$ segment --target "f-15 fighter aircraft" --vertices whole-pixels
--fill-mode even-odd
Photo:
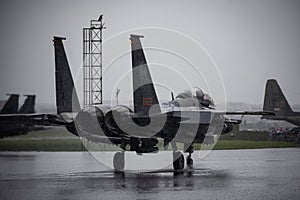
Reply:
[[[69,132],[79,137],[84,137],[92,141],[113,144],[118,146],[121,150],[114,155],[113,161],[113,165],[116,171],[120,171],[124,170],[125,159],[124,155],[125,151],[134,151],[139,154],[148,153],[154,153],[159,151],[158,142],[162,139],[165,149],[170,143],[173,150],[173,166],[174,170],[183,170],[185,163],[183,152],[177,150],[176,143],[179,142],[184,144],[184,152],[188,153],[186,160],[187,168],[193,168],[193,161],[191,156],[193,152],[193,143],[204,143],[206,138],[213,137],[213,132],[218,132],[224,134],[230,132],[234,124],[239,124],[241,120],[228,119],[224,115],[267,115],[273,113],[260,111],[254,112],[229,112],[219,111],[214,108],[214,104],[212,98],[199,89],[192,93],[183,93],[179,95],[170,102],[164,105],[169,108],[163,110],[160,105],[142,46],[140,39],[144,36],[130,34],[132,65],[133,91],[133,108],[123,105],[112,106],[108,105],[94,105],[81,109],[66,55],[63,44],[64,38],[54,36],[56,89],[56,98],[57,114],[40,114],[30,115],[0,116],[0,120],[22,120],[26,123],[41,124],[53,124],[65,126]]]

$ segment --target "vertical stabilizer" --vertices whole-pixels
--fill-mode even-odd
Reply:
[[[37,96],[33,95],[25,95],[23,96],[27,96],[27,97],[24,102],[24,103],[19,110],[19,114],[20,113],[24,114],[35,113],[35,97]]]
[[[272,79],[268,79],[266,84],[264,101],[263,110],[268,111],[273,111],[276,115],[277,116],[286,116],[294,114],[289,104],[276,80]]]
[[[63,44],[62,40],[65,40],[65,38],[58,37],[54,37],[53,39],[55,52],[55,68],[56,90],[56,99],[57,113],[68,112],[77,112],[80,110],[80,106],[78,98],[71,73],[66,55]]]
[[[4,105],[0,112],[0,114],[13,114],[18,112],[19,100],[19,95],[17,94],[10,94],[10,97],[9,98]]]
[[[141,116],[149,116],[149,112],[151,107],[151,113],[159,113],[161,112],[158,99],[156,93],[149,69],[142,47],[140,40],[143,36],[135,35],[130,35],[132,54],[132,71],[133,85],[134,107],[134,112]]]

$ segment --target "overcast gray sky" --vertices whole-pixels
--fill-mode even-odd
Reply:
[[[144,33],[142,27],[159,27],[163,29],[170,29],[183,33],[170,36],[169,41],[176,43],[182,34],[193,39],[205,48],[217,66],[224,83],[227,101],[261,104],[263,100],[264,86],[267,78],[276,78],[291,104],[300,104],[300,65],[300,1],[294,0],[262,0],[184,1],[84,1],[46,1],[34,0],[20,1],[10,0],[0,2],[1,15],[0,20],[1,30],[0,45],[0,99],[6,99],[6,93],[37,94],[37,101],[54,104],[55,100],[54,77],[54,57],[52,39],[54,35],[67,36],[65,46],[72,71],[77,77],[78,94],[82,95],[82,78],[79,73],[82,61],[82,28],[89,26],[90,19],[97,19],[100,14],[104,14],[104,18],[107,28],[104,33],[104,41],[121,32],[137,28],[139,34],[146,34],[142,41],[145,46],[154,47],[164,41],[157,35],[153,38],[151,34]],[[109,70],[104,67],[107,72],[104,76],[104,99],[110,99],[116,86],[115,82],[129,70],[131,65],[130,55],[119,60],[123,68],[115,67]],[[177,66],[174,58],[163,54],[147,52],[148,62],[167,64],[169,68],[176,70],[190,80],[192,85],[203,87],[201,81],[194,77],[194,72],[182,64],[182,68]],[[103,46],[104,64],[108,64],[113,57],[111,53],[113,49],[118,49],[118,53],[129,51],[129,32],[125,33],[126,37],[122,36],[110,43],[109,41]],[[185,85],[164,70],[164,73],[153,73],[153,79],[159,82],[165,77],[165,85],[172,85],[171,89],[176,93],[180,92]],[[190,55],[197,56],[199,48],[195,47],[181,39],[179,43],[168,50],[184,52],[186,58]],[[127,84],[129,89],[121,89],[120,98],[126,98],[131,85],[130,79],[124,79],[123,86]],[[207,74],[201,66],[201,62],[195,65],[203,75]],[[218,98],[217,91],[210,91],[213,98]],[[170,94],[159,94],[160,97],[166,99]],[[209,86],[209,90],[213,90],[214,86]],[[164,59],[165,63],[159,63]]]

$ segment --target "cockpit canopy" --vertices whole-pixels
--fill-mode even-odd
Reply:
[[[176,98],[186,99],[189,98],[196,98],[202,106],[203,106],[207,107],[212,106],[214,107],[215,105],[212,98],[207,94],[203,92],[200,88],[194,88],[191,90],[185,90],[183,93],[179,93]]]

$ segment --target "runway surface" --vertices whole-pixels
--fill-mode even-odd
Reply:
[[[232,150],[213,151],[204,159],[197,159],[198,151],[193,154],[195,162],[194,164],[195,170],[191,172],[186,171],[182,174],[174,174],[171,165],[155,172],[136,172],[133,165],[141,158],[128,153],[125,173],[116,173],[101,164],[88,153],[76,152],[0,152],[0,199],[70,199],[74,200],[79,199],[186,199],[300,199],[300,148],[291,148],[289,149]],[[161,161],[170,159],[169,152],[163,152],[157,155]],[[151,163],[158,162],[152,159]],[[145,167],[149,166],[146,161]]]

